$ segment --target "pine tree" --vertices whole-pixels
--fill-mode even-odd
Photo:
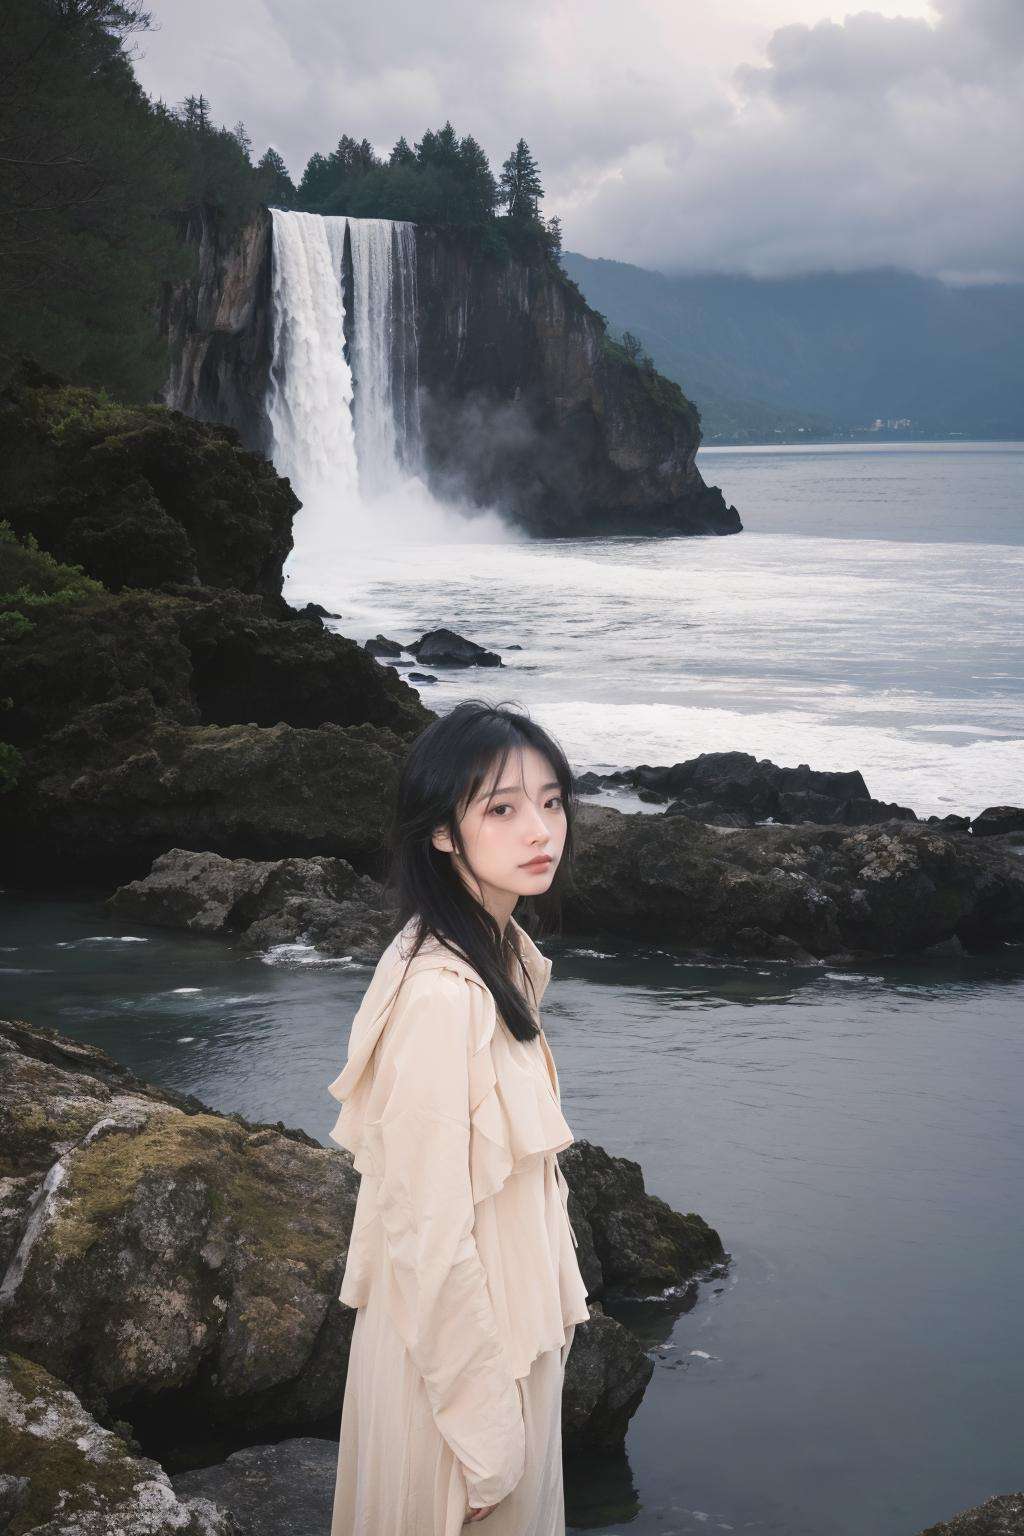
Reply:
[[[392,169],[400,166],[408,167],[416,164],[416,156],[403,134],[396,143],[391,151],[388,163]]]
[[[497,199],[497,185],[485,153],[477,141],[467,134],[460,142],[458,152],[460,180],[463,184],[463,207],[467,222],[482,223],[493,217]]]
[[[247,160],[251,161],[252,141],[243,122],[239,120],[232,131],[232,136],[243,152]]]
[[[296,190],[288,172],[284,160],[271,145],[261,159],[257,167],[257,181],[258,195],[265,204],[287,209],[294,207],[296,200]]]
[[[544,196],[539,174],[539,168],[525,141],[521,137],[512,153],[503,165],[499,184],[498,201],[507,208],[508,216],[515,220],[525,222],[537,220],[539,200]]]

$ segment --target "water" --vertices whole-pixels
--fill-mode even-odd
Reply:
[[[862,771],[872,795],[929,814],[968,813],[1024,799],[1024,444],[898,445],[701,450],[700,468],[740,510],[746,531],[730,537],[569,539],[537,544],[493,523],[426,537],[330,539],[298,547],[286,568],[285,594],[296,607],[312,599],[343,616],[332,626],[360,641],[380,632],[404,642],[444,624],[501,653],[501,671],[439,672],[420,694],[440,714],[468,693],[518,701],[558,736],[577,770],[669,763],[709,751],[741,750],[789,766]]]
[[[559,1067],[565,1113],[576,1135],[642,1162],[647,1189],[682,1211],[697,1210],[717,1228],[733,1260],[728,1279],[704,1286],[693,1310],[653,1302],[622,1312],[656,1356],[656,1371],[628,1432],[625,1454],[569,1461],[566,1489],[570,1528],[641,1535],[729,1529],[794,1536],[906,1536],[993,1493],[1020,1487],[1024,1378],[1020,1299],[1024,1292],[1024,1131],[1018,1105],[1024,1061],[1024,947],[952,965],[880,963],[843,971],[751,963],[696,966],[660,947],[591,945],[581,938],[544,945],[555,963],[543,1013]],[[368,970],[290,949],[252,957],[224,942],[123,923],[92,903],[0,902],[4,1012],[100,1045],[142,1076],[245,1116],[301,1126],[325,1143],[337,1111],[325,1088],[344,1060],[348,1025],[368,980]]]
[[[419,429],[417,347],[415,320],[416,296],[415,226],[406,222],[352,218],[330,222],[347,222],[352,255],[353,369],[355,384],[355,428],[361,494],[378,495],[400,484],[404,469],[414,472],[419,469]]]

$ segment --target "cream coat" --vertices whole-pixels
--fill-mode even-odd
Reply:
[[[590,1317],[567,1208],[568,1187],[555,1155],[575,1139],[562,1114],[557,1070],[544,1031],[532,1042],[516,1041],[498,1015],[492,995],[470,964],[430,939],[407,966],[414,926],[410,922],[384,951],[352,1026],[346,1066],[328,1089],[343,1106],[330,1138],[350,1151],[362,1176],[340,1300],[365,1312],[357,1321],[364,1369],[348,1375],[332,1536],[358,1532],[437,1533],[458,1529],[467,1508],[499,1503],[520,1488],[516,1525],[501,1523],[498,1510],[484,1522],[489,1534],[562,1531],[560,1437],[555,1431],[563,1365],[576,1326]],[[416,1421],[412,1399],[421,1389],[433,1423],[419,1427],[436,1445],[367,1445],[368,1425],[381,1424],[388,1384],[365,1370],[369,1341],[365,1310],[373,1303],[375,1350],[401,1373],[410,1361],[415,1375],[400,1384],[406,1426]],[[552,965],[513,919],[540,1004]],[[429,1459],[429,1479],[398,1475],[399,1502],[393,1504],[394,1481],[375,1476],[374,1457],[400,1465],[404,1454],[410,1467]],[[553,1437],[559,1465],[530,1465],[553,1455]],[[370,1391],[374,1404],[353,1400]]]

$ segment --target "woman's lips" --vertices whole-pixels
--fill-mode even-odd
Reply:
[[[551,856],[539,856],[536,859],[529,861],[521,866],[526,869],[538,871],[550,865],[553,861]]]

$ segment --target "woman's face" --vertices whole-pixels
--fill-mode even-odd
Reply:
[[[468,871],[443,830],[434,834],[433,846],[451,854],[458,874],[489,910],[506,907],[509,912],[518,897],[541,894],[550,886],[563,851],[568,826],[560,788],[550,762],[534,748],[528,746],[511,752],[499,780],[493,770],[485,779],[475,799],[463,809],[459,824],[469,860]]]

